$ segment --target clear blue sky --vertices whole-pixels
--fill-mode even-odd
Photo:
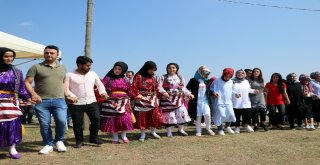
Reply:
[[[180,72],[188,79],[193,76],[197,68],[202,65],[206,65],[211,69],[214,76],[220,76],[223,68],[230,67],[234,69],[260,67],[264,73],[264,77],[268,82],[273,72],[279,72],[284,76],[291,72],[302,73],[309,73],[320,69],[319,61],[320,57],[320,12],[311,12],[246,5],[223,2],[216,0],[94,0],[92,35],[92,56],[94,69],[101,78],[110,70],[115,62],[121,60],[126,62],[131,70],[136,71],[148,60],[154,60],[158,65],[157,75],[165,74],[165,66],[170,62],[177,62],[180,66]],[[71,72],[76,66],[75,61],[76,57],[83,54],[84,46],[86,11],[86,0],[56,0],[52,1],[40,0],[0,0],[0,30],[44,45],[55,44],[62,50],[63,62]],[[301,8],[320,9],[320,0],[241,0],[247,2]],[[19,67],[25,71],[32,64],[25,64]]]

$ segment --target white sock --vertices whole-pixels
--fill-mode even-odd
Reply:
[[[202,116],[197,116],[196,123],[196,133],[201,133],[201,120]]]
[[[145,130],[141,130],[140,129],[141,133],[140,139],[145,139],[146,137],[146,131]]]
[[[18,152],[17,152],[15,147],[16,145],[17,144],[13,144],[13,145],[9,147],[9,153],[13,155],[18,154]]]
[[[206,129],[209,130],[211,129],[211,119],[210,115],[204,115],[205,125],[206,123]]]
[[[127,139],[126,135],[127,131],[122,131],[121,134],[121,136],[123,140],[127,140]]]
[[[113,133],[113,141],[119,141],[118,134],[119,133]]]
[[[168,137],[172,136],[172,127],[170,126],[171,127],[167,127],[167,135]]]
[[[156,128],[151,128],[151,134],[156,134]]]
[[[184,125],[178,125],[178,128],[179,132],[184,133],[185,132],[184,129]]]

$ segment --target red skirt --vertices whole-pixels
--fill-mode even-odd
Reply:
[[[138,129],[148,129],[151,127],[155,128],[159,128],[163,126],[163,119],[162,115],[159,111],[159,109],[158,107],[154,109],[149,111],[134,111],[135,119],[136,117],[136,122],[134,125],[135,128]]]

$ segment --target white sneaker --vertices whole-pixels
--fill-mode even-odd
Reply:
[[[240,127],[236,127],[234,132],[237,134],[241,133],[240,132]]]
[[[48,154],[53,151],[53,147],[49,145],[47,145],[43,147],[39,152],[39,154]]]
[[[216,134],[210,129],[208,130],[207,130],[209,134],[209,135],[214,136]]]
[[[153,137],[157,139],[161,139],[161,138],[157,133],[153,132],[150,134],[154,136]]]
[[[228,133],[232,134],[236,133],[230,128],[232,127],[227,127],[226,130]]]
[[[304,128],[309,129],[311,128],[311,125],[307,124],[309,125],[305,125],[307,126]]]
[[[206,124],[205,123],[201,123],[201,127],[204,128],[206,127]]]
[[[57,143],[56,141],[56,145],[58,152],[65,152],[67,149],[63,142],[62,141],[58,141]]]
[[[224,136],[225,134],[223,130],[219,130],[218,133],[218,135]]]
[[[252,127],[248,125],[246,128],[246,130],[250,133],[254,132],[255,131],[251,128]]]
[[[201,133],[196,133],[196,136],[200,137],[201,135]]]
[[[312,125],[311,124],[310,129],[315,129],[314,125]]]

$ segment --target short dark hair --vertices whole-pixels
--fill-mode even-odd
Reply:
[[[251,69],[244,69],[244,70],[246,73],[254,71]]]
[[[59,54],[59,48],[57,46],[53,45],[49,45],[44,48],[46,49],[54,49],[58,52],[56,53]]]
[[[127,71],[127,73],[132,73],[133,76],[134,74],[134,72],[132,71]]]
[[[89,62],[89,63],[93,63],[92,59],[86,56],[78,56],[76,62],[77,66],[79,66],[79,64],[83,65]]]

